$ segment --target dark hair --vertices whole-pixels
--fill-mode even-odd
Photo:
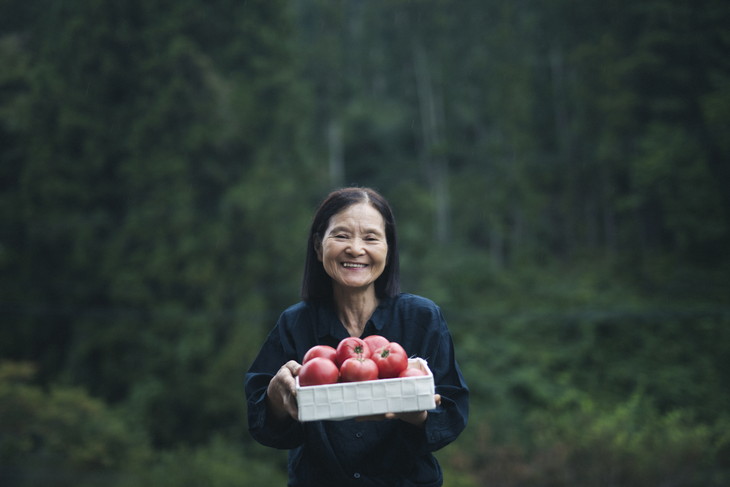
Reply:
[[[384,270],[375,283],[376,296],[380,298],[395,297],[400,291],[400,280],[399,257],[394,216],[387,200],[371,188],[345,187],[334,191],[328,195],[320,205],[314,216],[308,238],[301,292],[301,297],[305,300],[326,299],[332,297],[332,284],[330,276],[325,272],[323,265],[318,258],[317,251],[332,216],[355,204],[362,203],[368,203],[382,214],[385,224],[386,241],[388,246],[386,264]]]

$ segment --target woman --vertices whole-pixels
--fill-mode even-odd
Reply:
[[[440,486],[443,482],[442,472],[432,453],[456,439],[466,425],[468,414],[468,390],[455,359],[452,340],[439,308],[429,299],[399,292],[399,263],[395,224],[390,207],[382,196],[369,188],[345,188],[333,192],[321,204],[313,220],[308,241],[301,302],[284,311],[246,375],[249,429],[253,437],[263,445],[289,450],[289,486]],[[410,355],[426,358],[434,376],[437,407],[432,410],[339,421],[298,422],[295,383],[303,355],[316,344],[335,346],[346,336],[364,337],[377,334],[401,344]]]

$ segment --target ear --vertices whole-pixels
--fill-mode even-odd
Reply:
[[[324,261],[323,260],[322,241],[318,234],[313,235],[313,244],[317,257],[320,262]]]

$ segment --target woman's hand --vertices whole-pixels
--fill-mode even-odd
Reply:
[[[386,413],[381,415],[363,416],[356,419],[360,421],[366,421],[390,419],[398,419],[416,426],[422,426],[425,422],[428,415],[428,411],[416,411],[414,412],[392,413]],[[434,398],[437,408],[441,402],[441,396],[435,393]]]
[[[267,405],[274,418],[280,420],[289,416],[297,421],[298,418],[298,409],[296,397],[295,377],[298,375],[301,365],[295,361],[292,360],[283,365],[269,383],[267,390]]]

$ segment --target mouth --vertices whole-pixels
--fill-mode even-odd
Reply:
[[[344,262],[340,265],[345,268],[352,269],[361,269],[367,267],[367,264],[348,262]]]

